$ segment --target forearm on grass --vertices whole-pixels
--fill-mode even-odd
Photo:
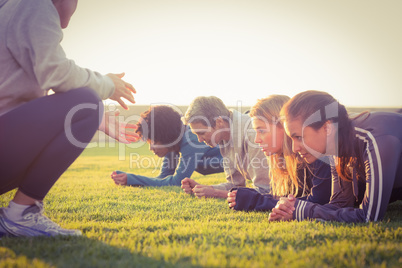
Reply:
[[[222,198],[226,199],[228,195],[229,191],[223,190],[221,190],[215,189],[214,196],[212,197],[217,198]]]

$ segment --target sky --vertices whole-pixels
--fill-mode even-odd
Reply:
[[[218,96],[229,106],[251,106],[260,98],[273,94],[284,94],[291,97],[299,92],[307,90],[319,90],[328,92],[346,106],[363,107],[402,107],[402,0],[198,0],[79,0],[77,9],[64,33],[62,44],[68,58],[73,59],[78,65],[104,74],[126,72],[124,79],[134,85],[137,91],[135,97],[137,104],[149,105],[157,103],[169,103],[177,105],[187,105],[197,96]]]

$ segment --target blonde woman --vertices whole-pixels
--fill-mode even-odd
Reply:
[[[255,142],[259,144],[261,149],[266,156],[270,167],[267,176],[269,176],[271,189],[270,194],[260,194],[253,189],[245,188],[239,188],[230,192],[227,199],[230,207],[236,210],[249,210],[261,211],[272,210],[276,205],[280,197],[293,194],[301,199],[320,204],[328,204],[331,193],[330,168],[325,159],[318,160],[308,164],[301,160],[296,154],[292,152],[291,144],[291,140],[286,134],[280,120],[280,113],[282,106],[291,98],[283,95],[272,95],[266,98],[261,99],[253,106],[250,112],[253,127],[256,131],[256,135]]]

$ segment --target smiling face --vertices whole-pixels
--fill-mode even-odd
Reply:
[[[153,142],[150,140],[147,141],[149,145],[149,150],[153,152],[153,153],[159,157],[163,157],[167,155],[171,150],[171,147],[164,145],[158,142]]]
[[[277,154],[282,152],[283,141],[284,137],[284,129],[277,124],[270,123],[265,120],[261,120],[254,117],[252,121],[253,128],[256,132],[255,143],[259,144],[262,150],[266,156],[271,156],[269,155]]]
[[[319,158],[324,155],[327,150],[327,128],[326,124],[317,130],[313,128],[308,126],[303,128],[303,121],[299,119],[292,120],[286,120],[284,124],[285,129],[286,133],[292,140],[292,149],[294,153],[298,153],[307,163],[312,163]]]

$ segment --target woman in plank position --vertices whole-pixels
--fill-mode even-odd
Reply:
[[[272,95],[266,98],[261,99],[251,108],[250,112],[253,128],[256,132],[255,142],[259,144],[262,150],[268,159],[269,169],[267,173],[269,177],[271,189],[270,194],[261,194],[250,188],[238,188],[230,192],[227,199],[230,207],[235,210],[256,211],[265,211],[272,210],[276,205],[280,197],[293,194],[301,200],[306,200],[314,203],[323,204],[328,203],[331,193],[330,167],[327,163],[327,158],[315,161],[307,165],[297,154],[292,152],[291,147],[291,140],[286,134],[280,120],[280,113],[282,106],[291,98],[283,95]]]
[[[284,106],[281,112],[284,117],[285,132],[292,138],[294,152],[297,153],[309,163],[324,155],[330,156],[332,169],[332,194],[330,204],[321,205],[306,201],[296,199],[291,195],[280,200],[269,217],[269,221],[295,219],[299,220],[316,219],[328,221],[359,222],[377,221],[383,219],[387,206],[391,202],[402,199],[402,114],[381,112],[363,113],[354,118],[350,118],[344,106],[339,103],[328,93],[316,91],[306,91],[296,95]],[[359,207],[350,207],[355,203],[359,203]]]

